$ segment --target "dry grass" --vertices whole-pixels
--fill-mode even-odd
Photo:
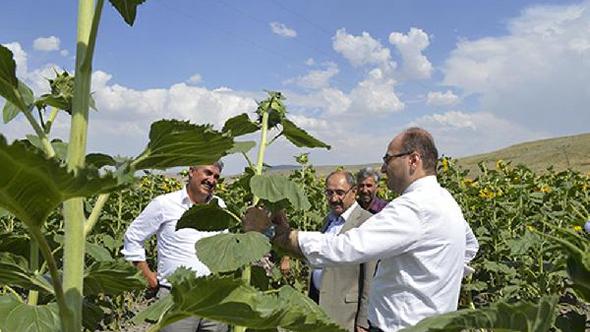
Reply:
[[[590,133],[578,135],[555,138],[522,143],[492,152],[483,154],[459,158],[457,163],[464,168],[470,170],[470,175],[475,176],[479,173],[478,163],[485,162],[489,169],[494,169],[497,160],[501,160],[509,162],[514,166],[522,164],[535,171],[541,173],[551,166],[557,171],[564,170],[570,168],[574,170],[586,173],[590,172]],[[365,164],[363,165],[344,165],[340,166],[336,165],[318,166],[314,165],[318,175],[323,177],[339,167],[355,172],[364,167],[372,167],[378,170],[382,164]],[[285,168],[271,171],[271,173],[283,174],[288,175],[295,166],[290,169]]]

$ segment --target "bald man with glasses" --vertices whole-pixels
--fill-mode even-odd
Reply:
[[[383,158],[382,172],[387,174],[387,186],[399,196],[360,226],[338,235],[315,232],[302,232],[290,229],[284,213],[277,213],[272,218],[273,226],[267,214],[258,209],[248,209],[244,223],[245,229],[263,231],[269,227],[274,228],[273,243],[304,258],[313,266],[338,267],[376,260],[380,262],[371,284],[368,318],[370,322],[370,331],[382,331],[393,332],[416,324],[424,318],[457,310],[462,278],[471,271],[468,265],[478,251],[478,243],[459,206],[450,193],[439,184],[436,177],[436,166],[438,155],[432,135],[422,128],[409,128],[392,139]]]
[[[368,298],[371,282],[375,267],[375,262],[371,261],[366,263],[345,266],[318,268],[312,269],[309,291],[309,296],[320,305],[328,315],[337,323],[349,331],[358,332],[367,331],[369,327],[367,316]],[[321,230],[325,234],[341,234],[351,229],[359,226],[372,215],[361,207],[356,201],[357,189],[355,179],[351,173],[343,171],[336,171],[327,176],[325,183],[325,194],[330,211]]]

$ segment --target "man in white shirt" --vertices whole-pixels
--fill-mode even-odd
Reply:
[[[211,200],[223,167],[221,161],[214,164],[190,167],[188,181],[186,187],[178,191],[156,197],[148,204],[142,212],[130,225],[125,234],[123,254],[126,260],[131,261],[142,273],[147,282],[150,289],[158,291],[158,298],[169,294],[171,286],[166,277],[173,273],[177,268],[182,266],[192,269],[199,276],[204,276],[210,274],[210,270],[196,256],[195,243],[202,238],[217,234],[220,232],[208,232],[187,228],[176,230],[177,220],[194,204],[206,204]],[[227,325],[196,317],[191,317],[171,324],[160,330],[166,332],[192,332],[199,331],[216,332],[227,331]],[[144,242],[155,233],[157,237],[157,273],[151,270],[146,261]],[[215,197],[220,205],[224,205],[220,198]]]
[[[333,320],[348,331],[355,332],[362,332],[368,330],[367,310],[370,285],[375,269],[375,261],[353,265],[318,268],[312,269],[309,292],[309,296],[316,301]],[[357,191],[354,177],[350,172],[342,171],[335,171],[327,176],[325,183],[325,192],[330,211],[322,228],[322,233],[331,234],[341,234],[360,225],[373,215],[360,207],[356,200]]]
[[[438,155],[432,136],[425,130],[418,128],[410,128],[398,135],[391,141],[383,158],[382,172],[387,174],[387,187],[400,195],[382,210],[360,226],[338,235],[315,232],[300,232],[290,229],[284,214],[278,214],[272,219],[276,226],[276,234],[273,240],[277,245],[302,256],[315,266],[331,266],[343,264],[354,264],[378,259],[380,262],[373,280],[369,300],[368,318],[374,331],[395,331],[415,324],[427,317],[456,310],[458,302],[462,278],[468,269],[467,265],[477,252],[478,244],[458,205],[450,193],[439,185],[436,178],[436,164]],[[270,225],[266,214],[251,208],[245,218],[245,229],[262,230]]]

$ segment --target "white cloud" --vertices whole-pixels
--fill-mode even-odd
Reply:
[[[293,38],[297,36],[297,32],[295,30],[288,27],[285,24],[277,22],[271,22],[270,25],[272,32],[282,37],[289,38]]]
[[[389,37],[389,42],[397,48],[400,53],[403,60],[403,64],[402,71],[406,78],[411,79],[430,79],[433,69],[431,62],[422,53],[429,45],[429,37],[423,30],[412,27],[407,34],[396,32],[392,32]]]
[[[328,116],[346,113],[351,106],[351,98],[340,90],[333,88],[325,88],[306,94],[288,93],[288,103],[294,107],[308,109],[306,110],[318,111]]]
[[[313,70],[309,72],[305,75],[292,79],[286,80],[285,83],[292,83],[304,88],[314,89],[327,88],[330,84],[330,79],[339,73],[338,66],[334,63],[331,62],[326,64],[327,69],[321,70]]]
[[[330,126],[327,120],[316,118],[310,117],[303,115],[297,114],[293,114],[288,117],[297,125],[302,128],[311,133],[318,129],[323,130],[329,129]]]
[[[200,74],[193,74],[187,81],[187,83],[196,84],[202,82],[202,78]]]
[[[373,67],[367,74],[365,78],[356,85],[352,90],[349,95],[351,103],[350,111],[357,114],[376,113],[387,113],[401,111],[405,105],[399,98],[396,93],[394,88],[397,82],[393,77],[393,72],[396,65],[391,58],[390,50],[382,45],[379,41],[373,38],[369,33],[365,32],[357,36],[348,33],[343,28],[338,30],[333,38],[333,46],[334,50],[341,54],[355,67],[364,66],[369,66]]]
[[[435,114],[424,116],[414,121],[418,124],[426,125],[430,127],[433,126],[441,128],[450,129],[469,129],[476,130],[477,128],[475,123],[473,119],[474,117],[473,115],[456,111],[451,111],[446,113],[440,114]]]
[[[175,84],[167,88],[157,89],[137,90],[116,84],[110,84],[112,76],[102,71],[93,72],[93,87],[97,108],[103,113],[116,118],[132,122],[141,119],[145,121],[152,121],[161,118],[174,118],[192,121],[198,123],[212,123],[220,128],[227,118],[245,112],[250,112],[256,108],[255,99],[242,97],[227,89],[210,90],[200,87],[191,86],[181,83]]]
[[[310,57],[311,58],[308,58],[305,62],[306,65],[311,66],[315,64],[315,60],[314,59]]]
[[[394,90],[395,81],[385,75],[379,68],[375,68],[368,74],[366,79],[362,81],[352,90],[350,95],[352,102],[351,108],[356,112],[361,114],[368,113],[384,113],[395,112],[403,110],[405,106],[399,99]]]
[[[590,114],[587,110],[590,100],[590,2],[586,1],[578,5],[560,6],[538,6],[527,8],[517,17],[508,22],[509,33],[505,36],[483,38],[471,41],[461,41],[446,61],[443,69],[444,75],[443,84],[460,88],[467,93],[477,95],[483,112],[492,112],[499,116],[536,130],[549,131],[555,135],[576,132],[587,132],[590,121]]]
[[[60,48],[60,40],[58,37],[54,36],[51,36],[47,37],[40,37],[34,40],[33,44],[33,48],[36,50],[41,51],[58,51]]]
[[[428,92],[427,97],[427,104],[434,106],[445,106],[456,105],[459,101],[459,97],[450,90],[445,91],[444,93],[439,91],[433,92]]]
[[[456,157],[496,150],[518,142],[538,139],[546,137],[546,133],[533,131],[510,121],[486,112],[468,113],[457,111],[450,111],[445,113],[427,115],[416,119],[408,124],[407,127],[416,126],[421,127],[429,131],[434,137],[440,154]]]
[[[391,61],[391,57],[390,50],[382,46],[380,42],[372,37],[369,33],[363,32],[360,36],[356,36],[347,33],[345,29],[343,28],[337,30],[336,35],[332,38],[334,50],[343,55],[353,66],[372,65],[377,65],[384,69],[387,68],[391,69],[395,68],[395,63]]]
[[[69,55],[69,51],[67,49],[64,49],[60,50],[60,55],[64,56],[65,57]]]

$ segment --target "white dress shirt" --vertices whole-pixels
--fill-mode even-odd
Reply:
[[[380,212],[372,217],[360,226],[338,235],[315,232],[299,232],[299,245],[304,255],[313,266],[331,266],[339,264],[357,264],[373,260],[380,260],[379,266],[374,277],[370,294],[368,318],[373,325],[385,331],[394,331],[416,324],[425,317],[456,310],[464,267],[475,255],[478,249],[478,244],[463,216],[460,208],[449,192],[438,184],[435,176],[427,176],[412,183],[403,194],[391,202]]]
[[[178,267],[183,266],[195,271],[198,277],[210,274],[209,268],[197,259],[195,244],[200,239],[218,234],[221,232],[200,231],[190,228],[184,228],[176,231],[176,225],[179,218],[193,205],[187,193],[187,188],[159,196],[153,199],[130,225],[124,236],[124,249],[121,251],[127,261],[146,261],[144,242],[155,233],[157,237],[157,278],[162,285],[171,286],[166,277],[174,272]],[[213,197],[218,199],[219,206],[225,207],[224,201],[217,197]]]
[[[329,223],[324,233],[327,234],[336,234],[336,235],[340,233],[345,223],[348,219],[353,211],[359,204],[355,201],[346,211],[339,216],[337,216],[332,213],[329,215],[327,219]],[[312,281],[314,286],[318,291],[320,290],[323,272],[323,268],[314,268],[312,274]]]

